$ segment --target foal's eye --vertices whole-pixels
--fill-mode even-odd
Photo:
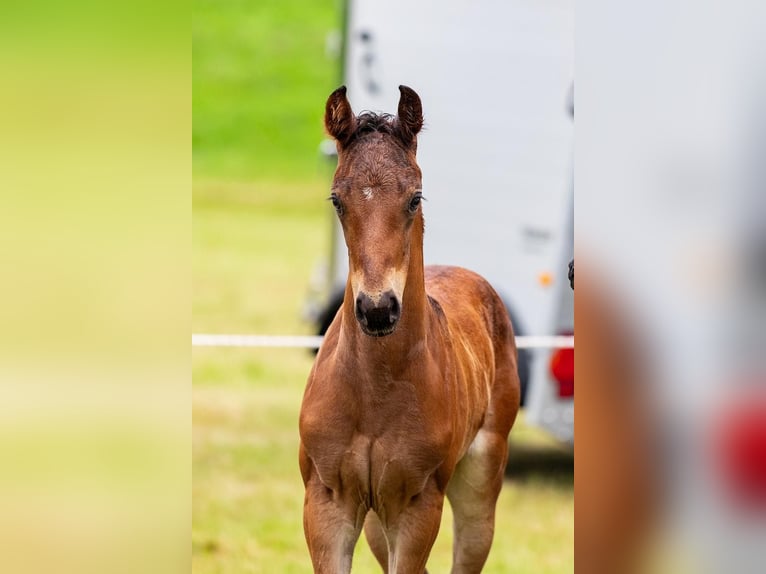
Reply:
[[[415,213],[420,205],[422,198],[422,192],[417,192],[411,199],[408,206],[410,213]]]
[[[333,193],[328,199],[332,202],[333,206],[338,214],[340,215],[342,212],[342,205],[337,195]]]

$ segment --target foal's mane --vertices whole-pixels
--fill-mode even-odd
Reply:
[[[385,113],[376,113],[369,111],[364,111],[356,117],[356,127],[352,135],[349,140],[349,142],[357,140],[368,134],[375,133],[380,133],[394,136],[398,139],[402,138],[399,126],[398,118],[394,115]]]
[[[358,115],[356,129],[353,135],[359,135],[376,132],[390,134],[394,134],[396,127],[396,117],[391,114],[383,113],[379,114],[369,111],[364,111]]]

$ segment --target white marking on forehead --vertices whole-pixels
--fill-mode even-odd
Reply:
[[[370,187],[363,187],[361,191],[364,196],[367,200],[371,199],[373,195],[373,189]]]

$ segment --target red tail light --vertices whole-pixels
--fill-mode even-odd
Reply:
[[[730,492],[736,500],[752,507],[757,507],[762,510],[766,507],[766,400],[762,397],[756,397],[728,409],[721,418],[718,430],[718,449],[720,469],[728,484]]]
[[[559,397],[566,398],[574,396],[574,348],[562,348],[557,350],[551,355],[550,368],[551,375],[558,383],[559,387],[558,392]],[[563,333],[563,335],[572,335],[572,333]]]

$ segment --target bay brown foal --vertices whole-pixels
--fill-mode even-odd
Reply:
[[[502,301],[486,281],[470,271],[453,267],[424,267],[420,169],[416,162],[416,137],[423,124],[421,101],[414,91],[402,85],[397,117],[367,113],[354,116],[343,86],[331,94],[326,105],[325,125],[336,141],[339,154],[331,198],[343,228],[349,254],[349,272],[344,301],[326,336],[308,380],[300,415],[300,468],[305,486],[304,529],[315,573],[349,573],[354,546],[363,527],[370,547],[386,573],[422,574],[439,528],[445,494],[454,511],[453,573],[470,573],[482,570],[493,539],[495,506],[501,488],[507,456],[507,438],[520,405],[514,334]]]

